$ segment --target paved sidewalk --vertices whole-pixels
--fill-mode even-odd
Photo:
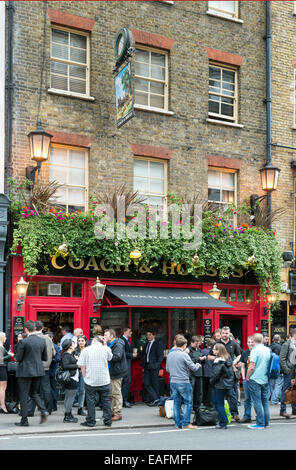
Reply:
[[[102,419],[102,412],[98,408],[96,413],[97,421],[97,425],[93,428],[84,427],[79,424],[86,419],[81,416],[77,416],[77,408],[73,408],[73,415],[78,418],[78,423],[63,423],[64,412],[63,403],[59,403],[58,411],[49,416],[47,422],[42,425],[39,425],[40,417],[37,411],[34,417],[29,418],[29,427],[18,427],[13,424],[21,419],[17,414],[7,414],[9,415],[0,414],[0,436],[27,434],[54,433],[93,431],[92,430],[100,431],[104,430],[108,432],[110,428],[106,428],[103,424]],[[123,408],[123,421],[113,422],[111,430],[150,427],[156,427],[173,426],[173,420],[165,418],[159,416],[159,407],[149,407],[144,404],[140,403],[129,409]],[[270,405],[270,414],[271,420],[278,420],[287,421],[287,419],[279,416],[280,405]],[[240,417],[243,417],[243,404],[239,408]],[[287,406],[287,412],[291,415],[291,406]],[[296,416],[291,416],[291,420],[296,420]],[[253,419],[256,418],[253,411]]]

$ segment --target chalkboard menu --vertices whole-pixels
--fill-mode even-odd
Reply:
[[[17,338],[19,334],[24,332],[24,316],[14,316],[13,319],[13,350],[15,346],[15,344],[17,344]]]
[[[261,320],[261,326],[260,330],[261,334],[264,334],[268,336],[269,334],[269,321],[267,320]]]
[[[206,337],[212,336],[212,319],[203,319],[203,336]]]

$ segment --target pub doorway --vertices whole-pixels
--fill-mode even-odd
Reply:
[[[44,328],[44,333],[50,331],[55,335],[53,340],[55,344],[59,344],[61,339],[62,335],[61,331],[63,326],[68,325],[73,333],[74,319],[74,312],[57,312],[49,311],[51,312],[43,311],[37,311],[37,320],[42,321]]]
[[[229,327],[234,339],[239,341],[241,346],[242,344],[243,346],[243,339],[244,341],[243,334],[243,318],[241,317],[233,317],[221,315],[220,318],[220,329],[224,326],[228,326]]]

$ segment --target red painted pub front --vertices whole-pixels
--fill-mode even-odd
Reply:
[[[132,263],[127,267],[117,266],[114,271],[108,267],[103,259],[90,258],[76,263],[71,259],[53,257],[49,262],[48,271],[36,276],[25,276],[21,254],[12,258],[12,340],[14,345],[26,319],[41,320],[47,330],[54,333],[56,342],[60,341],[62,325],[69,324],[73,330],[79,326],[89,339],[93,325],[99,324],[104,328],[113,328],[119,336],[125,326],[133,329],[132,344],[139,357],[146,339],[146,330],[153,329],[156,333],[156,339],[163,343],[164,358],[172,346],[174,337],[178,332],[190,336],[196,334],[207,336],[223,325],[229,325],[234,337],[241,341],[242,348],[246,349],[248,336],[257,332],[268,332],[266,310],[260,296],[260,287],[254,278],[239,271],[236,277],[220,280],[216,269],[212,269],[200,280],[187,273],[185,265],[164,262],[155,273],[148,266],[140,266],[136,271]],[[132,366],[132,379],[131,392],[136,400],[141,399],[142,383],[142,372],[139,359],[134,359]],[[97,276],[106,287],[104,299],[101,306],[94,308],[96,301],[91,289]],[[22,276],[29,282],[26,298],[20,310],[16,310],[18,298],[16,284]],[[215,281],[221,291],[219,307],[213,308],[211,298],[207,294],[212,288]],[[194,293],[200,293],[203,304],[194,303]],[[165,295],[153,295],[154,291]],[[144,290],[150,295],[142,295]],[[188,291],[188,296],[184,295],[184,290]],[[164,371],[163,376],[168,379]],[[162,300],[157,303],[158,298]]]

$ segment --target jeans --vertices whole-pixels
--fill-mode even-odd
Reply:
[[[227,397],[229,397],[229,405],[230,411],[232,416],[238,415],[238,384],[235,379],[234,381],[234,385],[232,389],[228,390],[227,391]]]
[[[291,374],[286,375],[284,373],[282,390],[281,397],[281,403],[280,412],[286,412],[286,404],[284,403],[285,401],[285,392],[291,385]],[[293,404],[292,407],[292,411],[296,411],[296,404]]]
[[[263,384],[259,384],[253,380],[251,378],[248,383],[248,387],[255,411],[256,415],[256,424],[260,426],[268,426],[269,424],[270,413],[269,412],[269,383]]]
[[[78,403],[78,408],[83,408],[85,399],[85,387],[84,380],[80,369],[79,372],[79,377],[78,386],[75,398],[74,403]]]
[[[270,388],[270,392],[271,404],[278,404],[278,403],[281,399],[281,392],[283,384],[284,379],[283,378],[283,374],[281,374],[275,379],[270,379],[269,382]]]
[[[244,414],[243,418],[246,419],[251,419],[251,413],[252,401],[248,384],[248,382],[245,378],[243,381],[244,397]]]
[[[217,411],[219,415],[219,424],[224,427],[228,425],[228,421],[224,406],[225,397],[229,394],[229,390],[224,389],[220,389],[214,388],[213,401],[214,404]]]
[[[88,413],[85,421],[92,425],[96,424],[96,417],[95,408],[98,398],[97,396],[99,395],[99,400],[102,406],[103,414],[103,420],[104,424],[110,426],[112,423],[112,415],[110,397],[111,394],[110,389],[110,384],[102,386],[91,386],[85,383],[85,387],[87,407]]]
[[[173,399],[174,401],[174,417],[175,427],[180,427],[184,428],[190,424],[191,415],[192,409],[192,387],[190,383],[171,383],[170,385]],[[184,410],[183,419],[181,419],[181,406],[182,400],[184,403]]]

